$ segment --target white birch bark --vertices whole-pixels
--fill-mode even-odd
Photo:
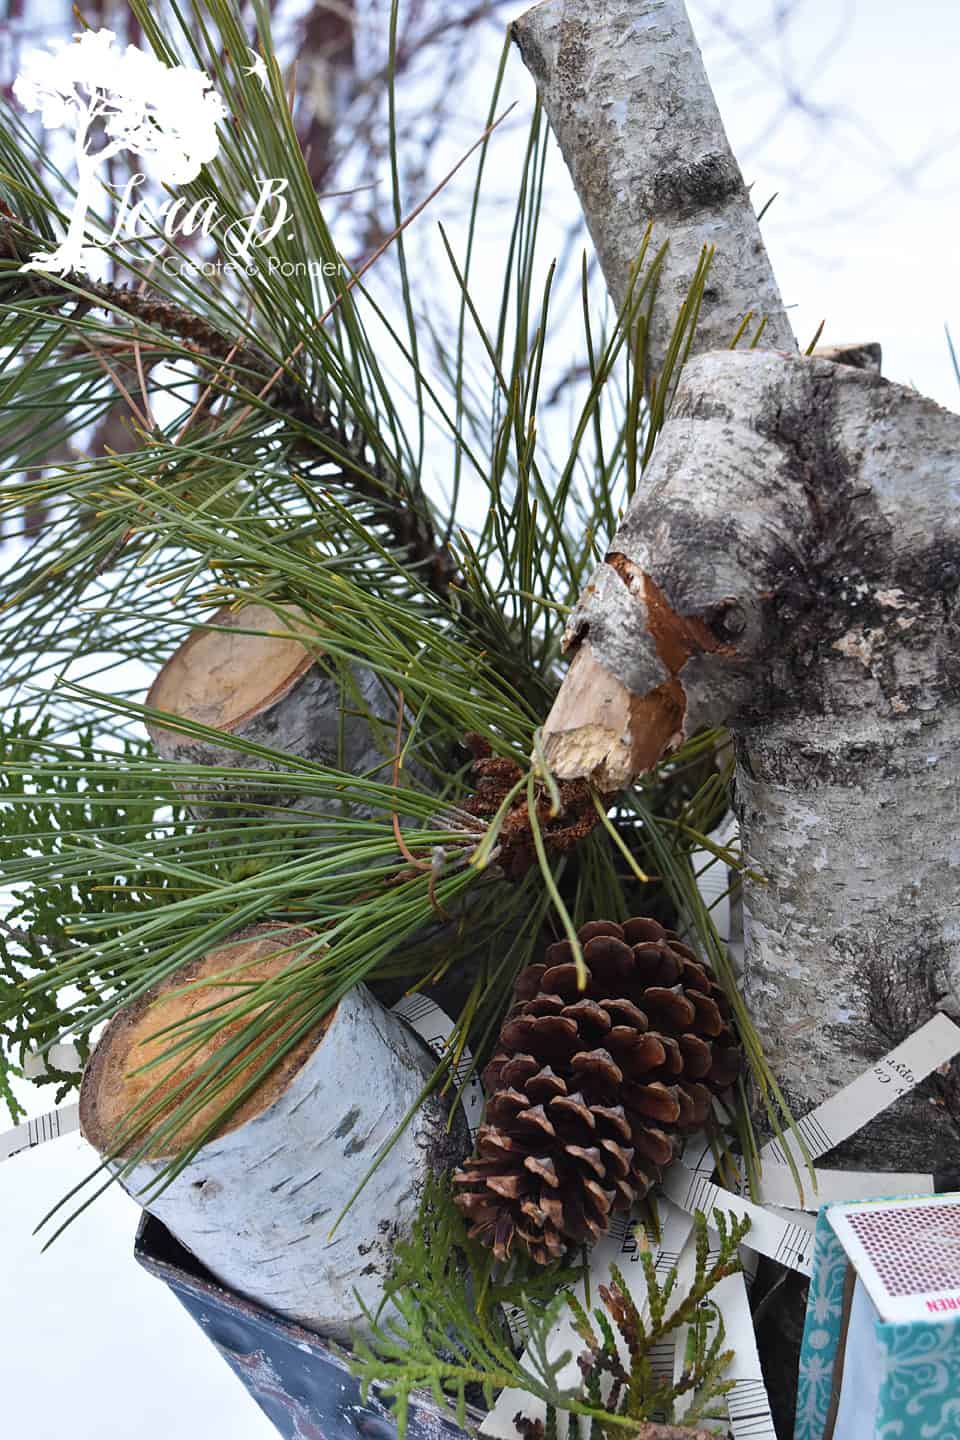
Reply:
[[[275,774],[283,768],[276,760],[240,751],[228,743],[232,736],[354,774],[376,773],[382,780],[384,765],[395,749],[396,702],[375,673],[356,664],[346,680],[322,668],[319,636],[303,614],[290,606],[281,617],[265,606],[250,604],[236,610],[226,606],[210,619],[217,629],[196,628],[163,667],[148,693],[146,705],[223,732],[223,742],[172,730],[151,719],[146,725],[154,746],[164,759],[185,764],[241,768]],[[294,806],[307,810],[342,810],[342,802],[305,796],[298,790],[213,777],[209,782],[184,781],[182,789],[198,819],[216,813],[227,802]],[[375,719],[370,724],[360,710],[367,710]]]
[[[872,372],[822,360],[730,351],[700,356],[687,365],[644,483],[570,620],[571,668],[543,733],[547,757],[559,777],[587,776],[609,792],[630,784],[680,733],[728,722],[737,742],[736,796],[747,859],[770,883],[744,882],[746,1000],[796,1114],[836,1091],[940,1007],[960,1013],[960,816],[960,417]],[[936,1171],[957,1139],[960,1086],[944,1079],[945,1109],[919,1094],[903,1100],[842,1148],[840,1164],[894,1170]]]
[[[766,348],[795,350],[795,343],[743,178],[727,139],[683,0],[545,0],[515,21],[511,31],[532,76],[574,182],[612,299],[620,307],[627,296],[631,266],[638,255],[648,222],[653,222],[652,252],[669,241],[648,330],[648,362],[654,374],[661,369],[672,330],[705,245],[716,245],[694,341],[694,351],[728,347],[747,313],[768,318],[760,343]]]
[[[414,1105],[437,1061],[404,1022],[383,1008],[365,986],[357,984],[339,1002],[330,1019],[273,1072],[230,1122],[156,1198],[139,1194],[163,1169],[163,1158],[144,1160],[122,1179],[123,1187],[152,1213],[227,1287],[286,1317],[343,1341],[366,1326],[354,1290],[375,1314],[398,1238],[409,1235],[427,1176],[460,1161],[466,1148],[466,1128],[460,1118],[448,1135],[446,1106],[434,1095],[422,1103],[330,1238],[334,1223],[376,1157]],[[112,1021],[86,1069],[80,1096],[80,1122],[86,1138],[104,1155],[130,1107],[172,1064],[138,1077],[130,1073],[170,1042],[149,1039],[159,1026],[184,1013],[189,1001],[172,993],[189,981],[244,964],[243,979],[283,969],[284,951],[310,932],[258,925],[175,976]],[[203,1005],[225,996],[226,989],[208,985],[191,993]],[[210,1119],[216,1102],[210,1102],[197,1120]]]

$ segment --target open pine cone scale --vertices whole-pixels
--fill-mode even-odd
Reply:
[[[638,917],[621,924],[593,921],[577,932],[588,973],[586,990],[578,989],[572,946],[565,940],[548,947],[544,963],[527,967],[516,980],[515,1001],[502,1026],[497,1050],[482,1076],[488,1100],[475,1154],[454,1175],[456,1203],[471,1223],[470,1233],[491,1246],[498,1259],[507,1260],[517,1243],[542,1265],[561,1257],[571,1244],[592,1243],[606,1233],[612,1213],[629,1210],[659,1179],[678,1151],[682,1134],[705,1124],[713,1093],[731,1085],[739,1070],[740,1053],[729,1019],[729,1006],[712,973],[678,937],[653,920]]]

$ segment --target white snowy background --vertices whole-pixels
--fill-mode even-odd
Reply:
[[[960,49],[960,8],[951,0],[916,0],[909,8],[894,0],[736,0],[724,5],[689,0],[728,132],[758,203],[779,192],[762,228],[799,340],[804,346],[825,317],[824,342],[880,340],[886,376],[915,386],[956,410],[960,396],[943,333],[946,321],[960,339],[957,236],[960,232],[960,116],[955,62]],[[138,1208],[115,1188],[97,1201],[45,1255],[32,1231],[40,1217],[91,1168],[93,1154],[76,1135],[0,1163],[0,1429],[17,1440],[175,1440],[267,1440],[275,1433],[172,1296],[135,1264],[131,1253]],[[496,60],[496,40],[477,55],[458,136],[478,133]],[[547,202],[559,245],[569,214],[570,194],[561,182]],[[513,60],[506,95],[529,104],[529,82],[518,60]],[[21,1087],[30,1114],[49,1109],[53,1092]],[[501,188],[508,192],[510,155],[502,156]]]

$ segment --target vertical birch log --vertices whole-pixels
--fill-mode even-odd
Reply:
[[[466,1128],[460,1117],[449,1134],[446,1106],[436,1095],[414,1105],[437,1062],[420,1039],[358,984],[284,1057],[168,1187],[154,1198],[138,1194],[158,1178],[167,1157],[158,1154],[140,1161],[121,1181],[223,1284],[276,1312],[343,1341],[366,1325],[354,1291],[376,1313],[397,1240],[409,1235],[427,1176],[459,1161],[467,1146]],[[179,1055],[138,1076],[135,1069],[163,1052],[171,1038],[153,1038],[158,1030],[238,993],[215,978],[233,970],[232,982],[268,979],[295,964],[310,931],[260,924],[167,979],[111,1021],[87,1066],[79,1098],[82,1133],[101,1154],[111,1154],[130,1110],[160,1078],[167,1094],[240,1027],[237,1023],[186,1062]],[[231,1090],[201,1108],[181,1134],[184,1141],[197,1137],[264,1059],[260,1056],[231,1083]],[[409,1111],[413,1117],[331,1236],[335,1220]],[[183,985],[200,979],[204,986],[183,991]]]
[[[728,347],[746,315],[766,316],[762,346],[793,351],[796,346],[744,181],[728,142],[683,0],[544,0],[515,21],[511,30],[533,79],[575,185],[610,293],[619,308],[628,294],[630,272],[650,221],[654,251],[668,241],[648,331],[648,363],[654,375],[661,370],[673,327],[705,245],[717,245],[693,343],[694,352]]]
[[[276,774],[282,768],[275,759],[244,752],[229,745],[230,736],[359,775],[378,771],[392,755],[395,742],[396,702],[375,673],[357,665],[338,675],[323,667],[321,634],[302,612],[291,605],[278,614],[265,606],[250,603],[238,609],[225,607],[191,633],[158,674],[148,694],[147,706],[224,733],[222,742],[164,727],[160,721],[149,720],[146,726],[157,752],[167,760],[194,765],[242,768]],[[297,804],[298,808],[318,810],[338,806],[276,785],[243,784],[226,777],[183,784],[192,810],[200,819],[214,812],[225,803]]]
[[[960,1014],[960,603],[960,417],[872,372],[820,360],[728,351],[701,356],[687,364],[645,481],[573,614],[567,636],[573,663],[543,732],[546,755],[559,778],[591,778],[607,793],[625,787],[683,735],[705,725],[730,724],[736,741],[736,792],[746,856],[770,884],[744,883],[746,1000],[788,1098],[798,1115],[834,1092],[940,1008]],[[831,1165],[934,1172],[958,1137],[960,1090],[955,1077],[943,1081],[943,1105],[932,1105],[929,1087],[903,1098],[834,1154]]]

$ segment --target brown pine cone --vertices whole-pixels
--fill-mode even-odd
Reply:
[[[472,1223],[470,1234],[491,1246],[498,1259],[508,1259],[516,1239],[539,1264],[560,1258],[570,1244],[593,1242],[606,1233],[611,1213],[628,1209],[657,1182],[679,1148],[679,1135],[702,1126],[710,1111],[711,1093],[729,1087],[739,1071],[740,1053],[731,1025],[729,1006],[712,973],[677,936],[654,920],[638,917],[621,924],[593,921],[577,932],[589,975],[586,990],[579,990],[571,945],[566,940],[549,946],[544,963],[530,966],[516,979],[515,1002],[503,1023],[497,1051],[482,1075],[488,1099],[475,1155],[453,1174],[456,1204]]]

